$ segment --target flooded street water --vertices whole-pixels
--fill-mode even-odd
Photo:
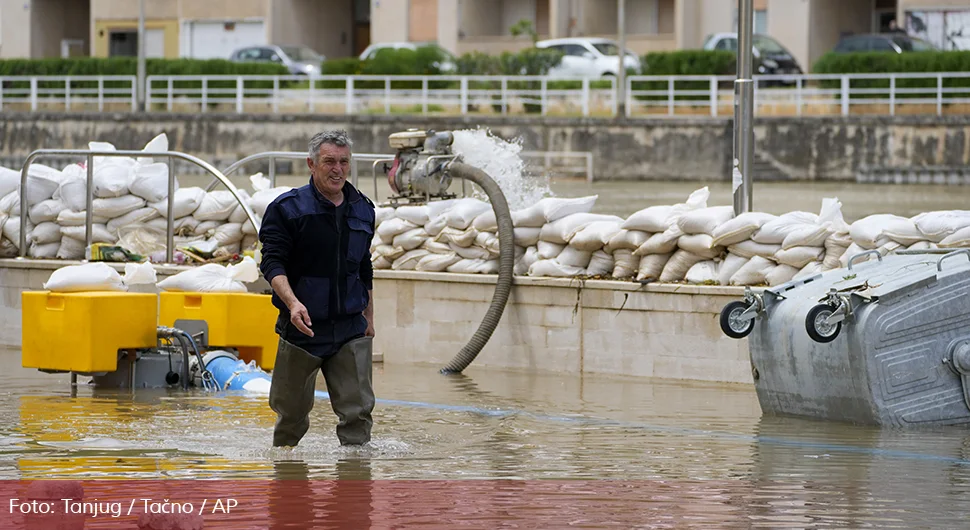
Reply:
[[[565,527],[577,506],[589,506],[591,520],[639,521],[631,526],[782,527],[952,528],[963,525],[970,506],[970,433],[959,428],[916,432],[885,430],[791,419],[763,418],[751,387],[585,376],[535,375],[470,367],[464,376],[445,377],[433,366],[374,365],[377,400],[373,444],[361,449],[340,448],[332,431],[336,421],[326,400],[318,400],[311,417],[311,431],[294,452],[270,449],[274,418],[264,396],[148,391],[133,393],[95,390],[82,383],[72,393],[69,377],[22,369],[17,351],[0,354],[0,475],[4,478],[165,478],[368,480],[542,479],[550,499],[561,504],[560,513],[544,513],[550,527]],[[427,488],[427,504],[462,505],[455,482],[404,482]],[[523,513],[465,514],[471,524],[492,527],[519,519]],[[461,481],[472,489],[493,482]],[[392,496],[384,511],[398,509]],[[546,505],[523,498],[522,506]],[[592,513],[609,506],[601,520]]]

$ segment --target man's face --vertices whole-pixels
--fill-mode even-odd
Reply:
[[[337,194],[342,190],[350,167],[351,153],[349,147],[341,147],[330,144],[323,144],[320,148],[316,160],[309,157],[307,161],[313,179],[319,190],[325,193]]]

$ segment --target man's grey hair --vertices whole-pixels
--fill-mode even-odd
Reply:
[[[346,130],[331,130],[318,133],[313,136],[309,143],[309,156],[315,160],[319,157],[320,147],[325,144],[329,144],[341,147],[353,148],[353,143]]]

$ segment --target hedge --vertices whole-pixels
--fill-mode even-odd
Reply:
[[[641,57],[641,75],[658,76],[682,76],[737,75],[737,58],[735,52],[723,51],[693,50],[681,50],[677,51],[649,53]],[[669,86],[667,81],[639,81],[631,83],[631,89],[635,91],[645,90],[666,92]],[[675,90],[709,91],[710,87],[709,81],[675,81]],[[665,93],[655,95],[639,95],[634,97],[640,100],[660,100],[669,99]],[[676,97],[681,100],[701,100],[708,99],[710,95],[685,95]]]
[[[894,73],[915,73],[966,72],[970,71],[970,51],[924,51],[903,53],[883,52],[829,53],[822,56],[813,66],[813,73],[821,74]],[[896,79],[896,89],[922,89],[917,93],[897,93],[897,98],[934,98],[937,86],[936,77],[920,78],[903,78]],[[873,89],[875,93],[852,94],[853,99],[872,97],[888,97],[890,82],[888,78],[882,79],[851,79],[850,83],[851,89]],[[964,97],[970,96],[970,78],[943,78],[943,88],[968,89],[959,93],[952,93],[947,96]],[[839,89],[842,82],[837,79],[819,81],[820,86],[829,89]]]

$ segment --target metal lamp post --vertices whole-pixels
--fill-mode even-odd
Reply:
[[[146,88],[145,83],[146,79],[145,50],[145,0],[139,0],[139,11],[137,45],[138,50],[137,67],[137,85],[136,89],[137,97],[137,106],[139,111],[144,111],[146,108],[145,102]]]
[[[619,57],[619,66],[617,80],[617,117],[622,118],[626,116],[626,95],[625,91],[626,85],[626,79],[625,56],[626,48],[625,25],[625,8],[626,0],[618,0],[618,27],[619,45],[620,49],[618,53]]]
[[[752,176],[754,133],[753,128],[753,116],[754,82],[752,78],[753,0],[739,0],[739,21],[737,62],[738,66],[737,78],[735,82],[734,149],[732,172],[732,185],[735,215],[746,212],[752,211]]]

